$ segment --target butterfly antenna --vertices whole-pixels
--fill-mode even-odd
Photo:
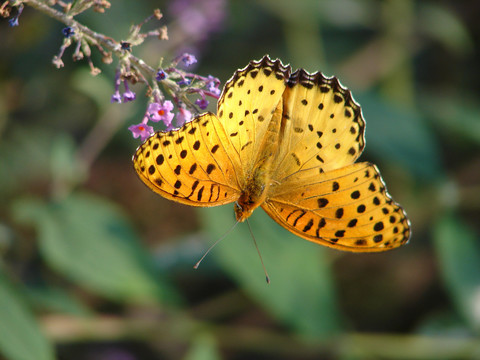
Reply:
[[[262,265],[265,275],[267,284],[270,284],[270,279],[265,266],[259,249],[254,235],[249,222],[247,218],[246,220],[247,224],[251,235],[254,243]]]
[[[213,245],[212,244],[200,259],[194,266],[193,268],[197,270],[200,264],[210,251],[221,241],[237,226],[239,222],[237,221],[236,221],[231,228],[222,235],[219,239],[215,241]]]

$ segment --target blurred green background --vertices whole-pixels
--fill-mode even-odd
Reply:
[[[360,160],[377,163],[392,195],[407,211],[414,231],[409,245],[383,254],[351,254],[324,248],[291,235],[258,210],[250,220],[272,282],[268,286],[246,224],[241,224],[209,255],[196,272],[192,267],[205,250],[234,223],[233,206],[197,210],[157,197],[137,179],[130,160],[138,143],[126,128],[139,122],[146,108],[145,88],[138,83],[135,103],[110,104],[116,60],[110,67],[101,63],[98,53],[92,57],[103,73],[92,78],[85,62],[72,62],[70,48],[64,57],[65,67],[57,71],[50,62],[62,42],[63,25],[26,6],[18,27],[10,28],[6,19],[0,22],[0,349],[3,359],[89,359],[98,360],[181,359],[480,359],[480,30],[478,1],[348,0],[301,1],[281,0],[243,1],[212,0],[114,1],[105,15],[88,11],[77,18],[93,29],[119,40],[127,36],[129,25],[142,21],[157,6],[165,15],[161,23],[168,26],[170,41],[148,40],[133,52],[155,67],[160,56],[169,59],[187,50],[199,58],[195,73],[215,75],[225,82],[235,70],[266,54],[297,67],[339,77],[362,106],[367,125],[367,147]]]

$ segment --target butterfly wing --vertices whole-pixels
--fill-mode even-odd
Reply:
[[[402,245],[408,241],[410,233],[410,225],[402,208],[390,198],[376,166],[368,163],[354,163],[363,150],[365,125],[359,105],[355,103],[349,91],[341,86],[337,78],[326,78],[320,73],[310,74],[300,69],[291,75],[283,96],[283,126],[285,135],[275,162],[268,198],[262,207],[278,223],[297,235],[309,240],[338,249],[363,252],[382,251]]]
[[[408,242],[410,235],[410,225],[405,213],[399,205],[392,200],[375,165],[368,163],[356,163],[339,169],[305,178],[298,173],[288,179],[282,186],[278,186],[262,207],[275,221],[293,233],[308,240],[337,249],[360,252],[373,252],[382,251],[397,247]]]
[[[218,104],[218,116],[225,129],[228,136],[240,161],[239,171],[243,171],[243,176],[239,176],[241,180],[240,186],[244,188],[248,176],[252,171],[258,156],[261,151],[262,141],[265,137],[266,132],[274,111],[282,100],[282,95],[285,91],[286,83],[290,73],[290,67],[286,67],[278,60],[272,61],[266,56],[259,61],[251,61],[248,66],[241,70],[236,71],[232,78],[226,83]]]
[[[236,71],[231,79],[226,84],[218,102],[217,117],[211,113],[195,119],[178,130],[167,132],[158,132],[145,141],[137,150],[133,158],[135,170],[144,183],[154,191],[171,200],[194,206],[213,206],[229,203],[237,200],[247,181],[247,176],[252,170],[264,136],[273,113],[281,101],[287,79],[290,73],[290,68],[283,65],[279,60],[271,61],[266,55],[261,61],[251,61],[246,68]]]
[[[365,124],[359,105],[354,102],[349,90],[343,88],[335,77],[327,78],[320,73],[310,74],[301,69],[295,72],[290,78],[286,89],[283,95],[283,120],[285,137],[274,166],[273,179],[277,182],[283,182],[286,177],[295,172],[302,171],[307,175],[313,172],[327,172],[354,163],[363,150],[365,144],[364,137]]]
[[[186,124],[178,130],[166,132],[159,131],[147,139],[137,150],[133,157],[134,168],[142,181],[151,189],[165,198],[192,206],[215,206],[233,202],[238,199],[240,192],[236,170],[238,166],[238,159],[223,127],[214,114],[207,113]]]

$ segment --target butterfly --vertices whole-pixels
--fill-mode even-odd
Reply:
[[[390,197],[377,167],[369,162],[355,162],[364,149],[365,122],[360,107],[354,100],[350,92],[334,77],[329,78],[318,72],[311,74],[302,69],[293,72],[278,59],[274,61],[267,56],[258,61],[252,61],[243,69],[237,70],[225,85],[217,105],[217,115],[208,112],[198,116],[177,130],[156,132],[138,147],[133,157],[134,168],[142,181],[155,192],[166,198],[186,205],[208,207],[233,203],[237,221],[244,222],[259,205],[276,222],[299,237],[333,248],[356,252],[376,252],[392,249],[407,243],[410,237],[410,223],[403,209]]]

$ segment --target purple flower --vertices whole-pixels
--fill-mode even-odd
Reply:
[[[121,41],[120,46],[121,44],[121,49],[129,52],[131,51],[131,43],[125,41]]]
[[[163,69],[159,69],[157,72],[155,79],[158,81],[159,81],[163,80],[167,78],[167,75]]]
[[[140,137],[142,142],[143,141],[144,141],[154,132],[153,127],[150,126],[145,123],[142,122],[142,123],[130,126],[128,129],[132,132],[133,137],[136,138]]]
[[[19,26],[19,23],[18,16],[16,16],[8,20],[10,28],[11,27]]]
[[[200,99],[195,100],[195,103],[200,109],[205,110],[207,107],[209,103],[209,101],[204,98]]]
[[[123,98],[124,102],[128,102],[132,101],[136,99],[136,93],[130,90],[123,92]]]
[[[219,96],[221,92],[220,88],[219,90],[220,81],[216,78],[211,75],[208,75],[207,82],[206,81],[207,90],[213,94],[217,96]]]
[[[191,112],[184,108],[180,107],[177,116],[176,122],[179,127],[183,126],[186,123],[192,120],[192,116]]]
[[[111,103],[122,103],[122,97],[119,91],[117,89],[113,95],[112,95],[111,99]]]
[[[8,20],[10,28],[11,27],[19,26],[19,18],[23,11],[24,7],[24,5],[20,2],[16,8],[17,10],[17,12],[15,16]],[[3,11],[3,6],[6,4],[2,5],[2,9]]]
[[[219,96],[221,92],[221,90],[217,87],[211,86],[207,88],[209,92],[210,92],[214,95]]]
[[[115,75],[115,91],[111,98],[111,103],[122,103],[122,98],[120,94],[119,89],[121,81],[120,76],[120,71],[117,67]]]
[[[155,122],[163,121],[166,126],[170,126],[174,115],[171,111],[172,111],[174,107],[171,101],[167,100],[162,103],[150,103],[147,109],[147,113],[150,119]]]
[[[135,100],[136,96],[136,94],[132,91],[130,90],[128,86],[128,83],[125,79],[124,83],[125,91],[123,94],[123,98],[124,102],[127,102]]]
[[[67,38],[69,38],[75,34],[75,32],[72,27],[66,27],[62,29],[62,31],[63,35]]]
[[[178,85],[182,85],[180,86],[184,85],[187,86],[191,84],[191,80],[187,78],[184,78],[178,82]]]
[[[185,53],[181,56],[181,60],[187,67],[197,62],[197,60],[195,56],[191,54],[187,53]]]

